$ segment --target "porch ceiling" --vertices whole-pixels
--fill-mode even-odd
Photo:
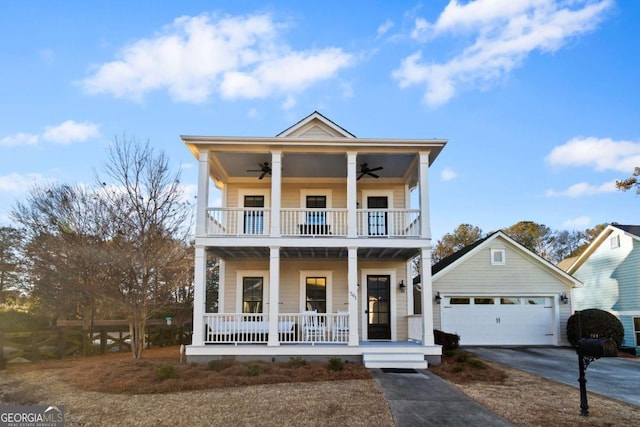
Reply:
[[[283,247],[279,250],[281,259],[346,259],[348,255],[348,251],[346,247]],[[270,255],[270,251],[268,247],[237,247],[209,247],[208,250],[221,259],[268,259]],[[417,248],[358,248],[358,259],[398,259],[407,260],[418,254]]]

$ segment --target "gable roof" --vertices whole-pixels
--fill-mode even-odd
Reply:
[[[605,228],[589,245],[585,250],[567,269],[568,274],[573,274],[591,255],[602,243],[606,241],[607,237],[617,229],[634,239],[640,241],[640,225],[623,225],[612,223]]]
[[[305,127],[310,128],[315,124],[317,128],[321,128],[327,136],[353,138],[357,137],[355,135],[335,123],[328,118],[317,111],[315,111],[288,128],[276,135],[276,137],[301,136],[300,133]]]
[[[567,282],[571,282],[574,287],[580,287],[582,283],[547,260],[534,253],[511,238],[501,231],[497,231],[483,238],[445,258],[439,262],[432,266],[432,275],[434,280],[455,268],[466,260],[470,258],[476,253],[481,251],[489,245],[493,241],[499,238],[505,241],[524,256],[529,258],[540,266],[549,270],[554,274],[559,276]]]

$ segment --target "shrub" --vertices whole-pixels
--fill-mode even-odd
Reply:
[[[258,376],[260,373],[260,365],[256,364],[249,364],[247,367],[247,373],[246,371],[247,376]]]
[[[454,373],[458,373],[464,371],[464,365],[460,364],[455,364],[451,369],[452,372]]]
[[[210,360],[207,364],[208,369],[214,371],[220,371],[224,368],[224,364],[223,360],[217,359],[213,360]]]
[[[624,337],[624,331],[623,326],[619,319],[612,314],[603,310],[597,309],[587,309],[575,313],[569,317],[567,324],[567,334],[569,342],[576,348],[579,338],[608,338],[614,341],[619,349],[621,345]],[[579,330],[581,330],[581,336],[579,336]]]
[[[469,357],[468,353],[464,352],[458,352],[456,356],[456,362],[463,363],[467,362],[469,358]]]
[[[303,358],[299,357],[291,357],[290,360],[290,365],[295,368],[301,367],[302,366],[306,364],[306,362]]]
[[[333,357],[329,359],[328,368],[330,371],[334,371],[336,372],[341,371],[344,369],[344,365],[342,360],[341,359],[336,357]]]
[[[12,309],[4,309],[0,308],[0,324],[5,332],[17,332],[41,329],[48,327],[48,323],[45,317],[36,315],[29,313]]]
[[[459,344],[460,336],[451,333],[447,333],[439,330],[434,330],[434,338],[435,344],[442,345],[444,350],[454,350],[458,348]]]
[[[157,379],[163,380],[175,378],[178,376],[178,370],[176,366],[169,364],[163,364],[155,367],[155,375]]]
[[[484,369],[485,367],[485,363],[481,360],[473,358],[469,358],[466,363],[471,366],[475,368]]]

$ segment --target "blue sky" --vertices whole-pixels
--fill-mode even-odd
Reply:
[[[106,159],[106,147],[118,136],[136,137],[169,154],[173,167],[182,169],[182,181],[191,198],[195,192],[196,164],[178,135],[273,136],[316,109],[359,137],[447,138],[449,142],[433,166],[431,174],[432,232],[435,240],[465,222],[489,232],[528,219],[558,230],[584,229],[603,222],[639,223],[640,196],[615,191],[614,180],[628,177],[640,163],[640,35],[637,24],[640,3],[633,0],[503,0],[398,2],[382,1],[299,2],[295,1],[83,2],[0,1],[0,224],[9,224],[9,212],[35,182],[92,183]]]

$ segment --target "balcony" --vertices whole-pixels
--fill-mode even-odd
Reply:
[[[284,237],[321,237],[326,238],[345,237],[349,234],[348,209],[320,209],[284,208],[280,212],[280,234]],[[263,236],[267,238],[270,234],[272,213],[270,208],[208,208],[205,235],[211,237],[254,237]],[[420,211],[416,209],[357,209],[356,213],[355,236],[360,237],[389,237],[393,238],[410,237],[420,237]]]

